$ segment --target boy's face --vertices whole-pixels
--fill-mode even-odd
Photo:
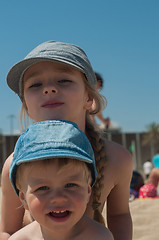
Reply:
[[[43,231],[54,232],[54,234],[68,234],[74,226],[82,217],[86,209],[90,196],[91,192],[91,188],[87,181],[86,177],[83,173],[83,168],[80,166],[75,167],[72,163],[67,165],[61,168],[59,165],[58,159],[54,159],[48,164],[46,164],[42,161],[34,162],[25,175],[23,173],[22,186],[24,190],[20,191],[19,195],[25,207],[25,208],[29,210],[33,218],[42,225]]]
[[[38,122],[48,120],[69,120],[74,122],[83,130],[81,126],[85,122],[85,118],[86,110],[90,109],[92,105],[92,99],[89,97],[84,84],[84,76],[81,72],[76,69],[65,64],[60,63],[56,62],[49,62],[47,61],[38,63],[30,67],[25,73],[23,78],[24,86],[24,99],[27,107],[27,111],[29,115],[33,120]]]

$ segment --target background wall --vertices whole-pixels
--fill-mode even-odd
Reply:
[[[154,147],[153,145],[153,152],[152,149],[152,145],[144,145],[142,144],[144,135],[146,133],[113,133],[109,132],[111,133],[105,133],[106,138],[124,146],[127,150],[131,152],[134,164],[134,169],[138,170],[138,171],[142,172],[142,166],[144,162],[148,159],[152,159],[153,155],[159,148],[159,142],[156,142]],[[19,136],[20,135],[13,136],[9,136],[1,135],[0,138],[0,172],[1,172],[4,162],[8,156],[12,153],[16,142]]]

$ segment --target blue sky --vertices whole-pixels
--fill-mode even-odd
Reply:
[[[125,132],[138,132],[145,131],[147,126],[153,122],[159,123],[158,91],[159,93],[159,0],[100,0],[96,1],[84,0],[77,1],[73,0],[62,1],[46,0],[38,0],[18,1],[1,1],[0,4],[0,101],[0,131],[5,134],[9,133],[11,125],[10,115],[14,115],[13,126],[15,133],[19,128],[19,115],[21,104],[19,99],[9,88],[6,83],[6,75],[10,68],[17,62],[21,60],[35,47],[42,42],[50,40],[54,40],[72,43],[76,44],[83,48],[87,54],[95,71],[100,72],[104,80],[104,87],[101,93],[107,98],[108,104],[103,113],[105,117],[110,117],[113,123],[116,123]]]

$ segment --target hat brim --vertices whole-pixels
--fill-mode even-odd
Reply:
[[[65,59],[59,58],[59,55],[56,59],[56,57],[49,58],[45,57],[39,57],[27,59],[25,59],[19,62],[13,66],[10,70],[7,75],[7,83],[10,88],[17,94],[18,94],[21,99],[22,97],[22,93],[20,92],[21,86],[21,82],[25,71],[30,67],[35,64],[40,62],[45,61],[57,62],[65,64],[75,68],[80,71],[84,74],[84,73],[83,69],[79,66],[70,61],[68,61]]]
[[[96,179],[97,173],[95,168],[94,170],[93,162],[91,159],[79,154],[75,154],[75,153],[71,151],[64,152],[60,151],[62,150],[58,151],[53,150],[55,151],[47,153],[44,151],[43,151],[40,153],[32,153],[31,152],[30,157],[28,153],[27,156],[22,158],[22,159],[17,160],[17,162],[12,167],[12,169],[10,169],[10,175],[11,181],[17,194],[18,195],[19,195],[19,191],[16,186],[16,174],[18,166],[24,163],[34,162],[47,159],[60,158],[76,159],[81,161],[85,162],[90,169],[91,171],[92,181],[91,186],[93,187],[94,184]]]

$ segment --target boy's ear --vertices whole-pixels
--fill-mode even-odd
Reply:
[[[28,208],[27,202],[25,198],[25,194],[21,191],[19,191],[19,197],[21,202],[22,202],[23,206],[26,210],[30,210]]]
[[[93,97],[89,95],[86,97],[85,105],[85,109],[88,110],[90,110],[92,106],[93,102]]]
[[[89,202],[92,190],[91,186],[89,184],[88,186],[88,202]]]

